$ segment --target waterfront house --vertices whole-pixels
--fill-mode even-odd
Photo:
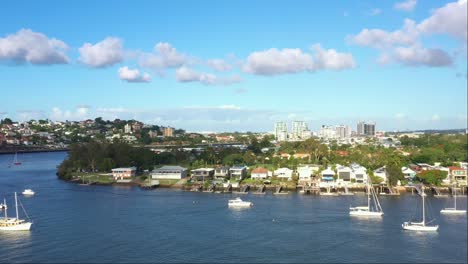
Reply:
[[[271,176],[271,172],[264,168],[260,167],[252,170],[251,174],[251,178],[254,179],[265,179]]]
[[[191,170],[191,178],[196,181],[204,181],[209,179],[213,179],[215,169],[211,168],[199,168],[197,169]]]
[[[247,167],[245,166],[234,166],[229,169],[230,177],[232,179],[240,180],[246,177],[247,175]]]
[[[282,180],[280,179],[292,180],[292,178],[293,170],[292,170],[288,168],[280,168],[274,171],[274,174],[278,179]]]
[[[228,179],[230,176],[229,169],[231,168],[224,166],[219,167],[215,168],[214,174],[214,178],[217,179]]]
[[[181,179],[187,177],[187,169],[183,167],[179,166],[163,166],[159,168],[152,171],[151,175],[152,179],[172,179],[176,180],[177,179]]]
[[[118,168],[112,169],[112,176],[114,180],[126,180],[130,179],[134,177],[136,173],[136,167],[130,167],[126,168]]]
[[[350,167],[338,165],[337,168],[337,182],[340,182],[347,183],[351,182],[352,176],[352,170]]]
[[[382,178],[382,182],[386,182],[387,180],[387,173],[386,166],[382,166],[384,167],[381,167],[373,171],[375,177],[376,176]]]
[[[299,166],[297,169],[297,173],[299,181],[310,181],[312,176],[314,172],[313,168],[308,166],[309,165],[304,165],[306,166]]]
[[[402,167],[401,170],[403,174],[405,179],[411,181],[415,178],[416,174],[416,172],[410,168],[408,167]]]
[[[320,173],[321,177],[320,187],[324,187],[333,186],[334,184],[335,171],[333,171],[329,166],[328,168],[324,170]]]
[[[355,179],[356,183],[367,183],[368,177],[367,173],[367,169],[364,167],[359,165],[359,164],[354,163],[351,165],[352,173],[352,179]]]
[[[457,183],[459,185],[464,185],[464,186],[468,185],[467,182],[467,170],[463,168],[455,166],[450,166],[449,169],[449,176],[453,183]]]

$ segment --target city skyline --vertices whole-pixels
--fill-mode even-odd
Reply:
[[[123,1],[93,3],[89,2],[19,1],[3,3],[6,11],[0,20],[0,74],[2,97],[0,117],[23,121],[31,119],[74,120],[101,117],[105,119],[135,119],[148,123],[185,129],[189,131],[271,131],[274,122],[300,120],[307,122],[309,130],[318,131],[323,124],[355,126],[359,121],[372,120],[378,124],[378,130],[458,129],[467,127],[467,68],[467,1],[436,1],[396,0],[373,3],[294,1],[288,3],[264,1],[227,3],[213,1],[164,3],[153,1],[141,1],[137,7]]]

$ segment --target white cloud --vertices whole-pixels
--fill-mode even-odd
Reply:
[[[397,113],[395,116],[396,119],[403,119],[407,117],[406,114],[402,113]]]
[[[340,53],[333,49],[324,50],[319,44],[315,44],[312,48],[315,52],[314,70],[328,69],[333,70],[341,70],[345,69],[354,68],[356,65],[353,58],[352,54],[348,53]]]
[[[290,49],[288,48],[280,50],[272,48],[267,50],[254,52],[249,55],[243,68],[244,72],[261,75],[275,75],[289,73],[296,73],[311,70],[313,63],[311,55],[305,53],[300,49]]]
[[[431,119],[433,121],[439,121],[440,120],[440,116],[438,114],[434,114]]]
[[[394,6],[395,9],[403,11],[410,11],[414,10],[415,7],[417,3],[417,0],[404,0],[406,1],[396,3]]]
[[[171,44],[167,43],[160,42],[155,45],[153,53],[146,53],[141,55],[140,60],[140,66],[150,68],[157,70],[163,70],[167,68],[174,68],[179,67],[187,63],[189,59],[187,55],[178,52]]]
[[[68,47],[63,41],[53,38],[49,38],[44,34],[27,29],[22,29],[17,32],[0,39],[0,61],[10,61],[16,63],[28,63],[40,65],[61,64],[65,64],[69,63],[69,58],[64,54]]]
[[[418,29],[422,32],[426,34],[445,34],[464,40],[466,46],[467,36],[467,0],[459,0],[461,1],[449,3],[442,7],[435,10],[431,16],[423,21],[418,25]]]
[[[422,47],[416,46],[409,47],[398,47],[393,50],[390,54],[383,54],[379,59],[379,63],[386,64],[391,62],[395,62],[410,66],[423,66],[436,67],[451,66],[453,63],[453,59],[444,51],[440,49],[427,49]]]
[[[68,110],[64,110],[64,111],[57,107],[52,108],[52,111],[50,115],[50,119],[54,121],[76,120],[81,120],[88,119],[89,117],[90,112],[89,111],[89,107],[85,106],[77,106],[75,110],[73,111]]]
[[[379,29],[364,29],[356,35],[347,37],[348,41],[354,44],[376,48],[386,48],[390,47],[394,45],[410,45],[414,44],[418,41],[419,37],[419,33],[416,28],[416,25],[414,21],[409,19],[404,20],[404,25],[402,29],[391,32]]]
[[[113,65],[122,61],[124,57],[124,52],[122,42],[120,39],[112,37],[108,37],[103,40],[93,45],[90,43],[86,43],[81,47],[79,49],[80,56],[78,59],[80,62],[90,67],[99,68],[105,67]]]
[[[273,48],[263,51],[254,52],[249,55],[246,62],[242,68],[244,72],[260,75],[275,75],[293,73],[297,73],[306,71],[327,70],[325,69],[336,70],[340,70],[354,67],[355,65],[352,55],[348,53],[339,53],[333,49],[323,50],[319,44],[312,45],[312,49],[316,53],[313,55],[309,54],[297,48],[293,49],[288,48],[280,50]]]
[[[126,65],[125,67],[121,67],[118,71],[120,79],[129,82],[150,82],[151,78],[149,74],[145,72],[143,73],[139,73],[141,72],[137,69],[129,69]]]
[[[182,66],[176,70],[176,79],[180,82],[199,82],[206,85],[229,85],[243,81],[242,80],[241,76],[235,75],[224,77],[219,77],[213,74],[209,73],[204,73],[196,71],[186,66]]]
[[[232,66],[223,60],[219,59],[211,59],[213,60],[208,60],[207,63],[208,66],[217,71],[228,71],[232,69]]]

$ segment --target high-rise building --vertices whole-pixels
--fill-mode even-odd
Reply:
[[[278,141],[285,141],[287,140],[288,130],[286,122],[276,122],[274,127],[275,139]]]
[[[347,138],[351,136],[351,130],[349,126],[341,125],[335,127],[336,135],[339,138]]]
[[[175,128],[169,127],[164,127],[162,128],[163,132],[163,136],[166,137],[173,137],[174,129]]]
[[[357,134],[360,136],[375,136],[375,122],[359,122],[357,125]]]
[[[124,133],[128,134],[132,133],[132,127],[131,125],[127,123],[124,127]]]
[[[297,140],[300,139],[306,139],[310,137],[310,130],[309,130],[306,122],[304,121],[293,121],[292,128],[292,138]]]
[[[322,126],[319,132],[319,136],[323,138],[330,139],[336,138],[337,136],[336,130],[335,127],[331,126],[323,125]]]

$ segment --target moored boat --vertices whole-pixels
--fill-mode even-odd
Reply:
[[[228,203],[228,207],[229,207],[245,208],[253,206],[253,204],[252,202],[244,201],[239,197],[235,198],[237,199],[229,200]]]
[[[16,191],[15,194],[15,200],[16,214],[16,218],[9,218],[7,215],[7,207],[5,207],[4,217],[0,219],[0,230],[9,231],[26,231],[30,230],[32,223],[27,221],[23,219],[19,219],[18,206],[18,201]],[[3,203],[6,205],[6,202]]]

